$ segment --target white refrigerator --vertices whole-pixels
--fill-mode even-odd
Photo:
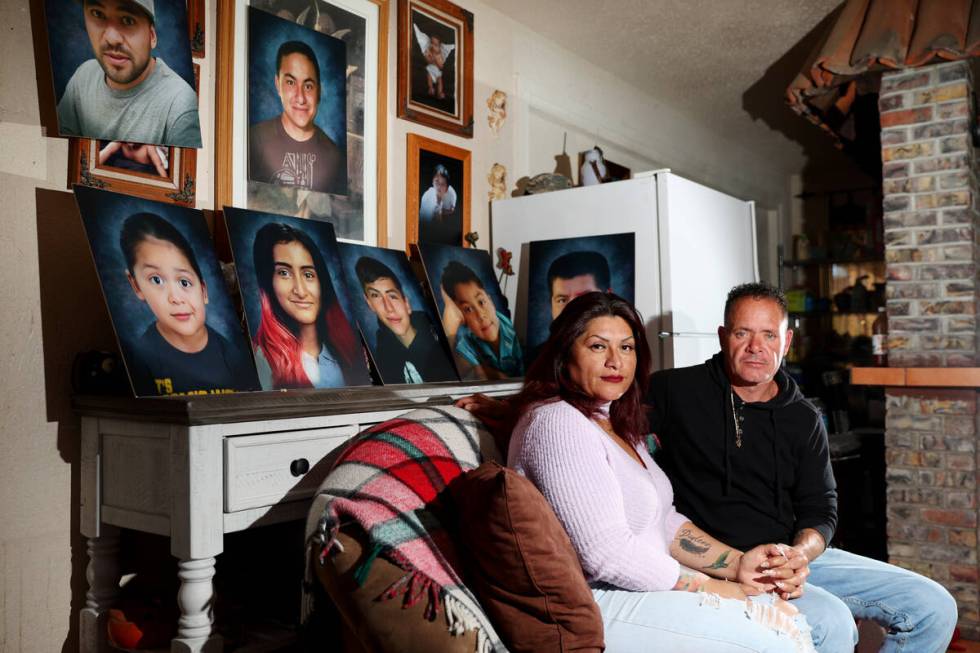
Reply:
[[[722,323],[725,297],[734,285],[759,280],[754,205],[663,170],[636,175],[630,180],[494,201],[491,207],[491,242],[494,253],[501,247],[513,253],[512,263],[515,275],[502,288],[512,310],[518,335],[525,336],[528,280],[522,270],[528,269],[528,244],[532,241],[633,232],[635,239],[635,304],[644,317],[655,368],[692,366],[709,358],[719,350],[717,328]]]

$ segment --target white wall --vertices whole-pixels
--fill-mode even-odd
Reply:
[[[66,192],[67,141],[46,137],[41,125],[53,111],[47,71],[36,71],[32,25],[39,30],[41,0],[28,2],[0,1],[0,210],[0,278],[4,279],[0,318],[0,560],[0,653],[74,650],[76,612],[84,601],[85,545],[77,535],[78,465],[78,423],[70,409],[69,366],[76,351],[114,346],[72,196]],[[466,140],[391,117],[389,124],[388,156],[389,242],[393,248],[404,245],[406,133],[415,132],[473,151],[473,228],[481,234],[480,246],[489,247],[488,169],[496,161],[507,166],[509,183],[524,175],[553,170],[564,130],[569,134],[568,152],[575,165],[578,152],[598,142],[612,160],[637,170],[663,167],[741,198],[757,200],[762,207],[778,211],[785,200],[786,175],[752,152],[737,148],[707,126],[696,124],[652,98],[545,41],[481,2],[459,2],[475,14],[475,138]],[[498,138],[492,135],[486,121],[486,99],[495,87],[509,93],[509,116]],[[395,55],[393,46],[389,63],[389,116],[395,115]],[[395,7],[391,7],[390,44],[395,44]],[[210,178],[206,160],[200,162],[202,181]]]

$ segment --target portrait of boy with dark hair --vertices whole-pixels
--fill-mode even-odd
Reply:
[[[503,296],[493,273],[492,263],[487,251],[419,242],[418,246],[429,283],[440,310],[443,327],[455,359],[458,372],[463,380],[486,379],[499,379],[522,376],[524,372],[523,352]]]
[[[202,147],[197,96],[195,92],[185,3],[154,0],[46,0],[46,12],[60,134],[100,140],[197,148]]]
[[[345,78],[346,48],[341,41],[254,8],[249,8],[250,88],[249,92],[248,177],[251,181],[324,193],[347,194],[347,176]]]
[[[627,233],[530,242],[528,250],[528,303],[526,344],[532,355],[547,338],[551,322],[557,317],[568,303],[580,295],[593,291],[612,292],[630,301],[634,301],[635,238],[633,233]]]
[[[458,379],[451,359],[443,345],[435,325],[435,315],[431,315],[421,289],[411,270],[404,252],[341,242],[340,249],[355,305],[355,316],[370,350],[382,382],[388,384],[454,381]],[[364,301],[358,302],[359,295]]]

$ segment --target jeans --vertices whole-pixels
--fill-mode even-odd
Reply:
[[[753,599],[752,607],[742,600],[720,598],[714,594],[677,591],[637,592],[605,586],[592,588],[593,594],[602,615],[607,653],[789,653],[814,651],[805,619],[800,615],[789,619],[771,607],[772,595]]]
[[[934,581],[899,567],[836,549],[828,549],[810,564],[810,573],[802,596],[793,602],[810,624],[814,643],[819,653],[853,653],[858,638],[855,619],[870,619],[881,625],[887,632],[881,651],[887,653],[942,653],[946,650],[958,618],[956,602],[944,588]]]

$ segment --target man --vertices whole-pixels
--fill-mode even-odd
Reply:
[[[413,312],[409,300],[404,294],[400,280],[390,268],[380,261],[364,255],[355,263],[355,272],[362,289],[365,301],[378,320],[378,327],[376,332],[375,361],[384,383],[415,383],[458,380],[453,367],[439,342],[432,325],[423,311]]]
[[[282,106],[282,113],[268,120],[252,125],[249,129],[249,180],[313,191],[341,194],[346,194],[346,154],[315,124],[321,93],[320,67],[315,54],[310,46],[300,41],[287,41],[281,44],[277,52],[274,84]]]
[[[72,75],[57,108],[61,134],[106,140],[200,148],[201,141],[196,94],[188,83],[167,66],[162,58],[151,56],[158,40],[155,25],[154,0],[84,0],[83,7],[86,30],[96,58],[83,62]]]
[[[721,352],[702,365],[653,373],[647,400],[651,408],[651,429],[663,443],[657,459],[673,483],[676,509],[715,537],[742,549],[771,541],[793,545],[779,589],[783,598],[791,598],[813,627],[814,643],[821,653],[852,651],[857,640],[854,618],[875,620],[887,630],[883,651],[945,652],[957,619],[956,602],[941,585],[907,570],[835,549],[826,549],[836,525],[836,488],[830,464],[827,434],[816,408],[803,398],[796,384],[780,367],[794,334],[787,327],[786,300],[780,291],[762,282],[734,287],[726,301],[724,325],[718,328]]]
[[[605,257],[594,251],[577,251],[564,254],[555,259],[548,268],[547,279],[550,296],[550,304],[552,320],[556,318],[571,300],[585,293],[594,291],[611,292],[609,266]]]

